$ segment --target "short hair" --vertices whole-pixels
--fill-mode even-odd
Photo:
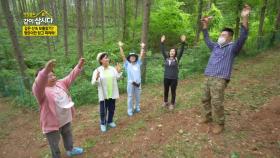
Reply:
[[[100,56],[99,61],[100,65],[102,65],[101,60],[105,57],[107,56],[108,58],[108,54],[106,53],[104,53]]]
[[[229,33],[230,36],[233,36],[234,34],[234,33],[233,29],[229,28],[225,27],[227,28],[223,28],[221,31],[221,32],[225,31]]]

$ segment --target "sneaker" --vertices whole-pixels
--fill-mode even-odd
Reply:
[[[163,109],[164,108],[169,106],[169,103],[168,102],[164,102],[162,105]]]
[[[105,125],[100,125],[100,128],[102,132],[106,132],[107,130]]]
[[[224,130],[224,126],[222,126],[224,125],[214,124],[212,128],[213,135],[214,134],[219,134]]]
[[[139,113],[140,111],[139,107],[138,109],[137,107],[135,110],[135,113]]]
[[[116,127],[116,124],[113,122],[112,122],[108,124],[109,127],[114,128]]]
[[[133,113],[128,113],[128,116],[131,117],[133,116]]]
[[[172,104],[169,106],[169,110],[173,110],[175,106]]]
[[[67,156],[70,157],[83,154],[83,148],[79,147],[75,147],[70,151],[66,151]]]

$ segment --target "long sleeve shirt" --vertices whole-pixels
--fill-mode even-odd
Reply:
[[[166,54],[165,49],[164,43],[161,42],[160,45],[161,52],[164,58],[164,78],[171,79],[178,79],[179,68],[179,62],[183,54],[184,50],[185,42],[181,43],[181,47],[178,51],[178,54],[177,54],[175,59],[171,59],[170,60],[169,55]]]
[[[206,77],[207,76],[222,78],[228,80],[230,79],[235,56],[237,56],[238,55],[248,36],[248,30],[243,26],[241,26],[240,35],[239,39],[237,41],[226,44],[222,46],[221,46],[217,43],[211,41],[209,38],[208,30],[206,29],[203,30],[204,38],[206,44],[211,51],[211,55],[204,73]]]
[[[48,80],[48,75],[46,71],[46,69],[44,69],[40,71],[33,84],[32,90],[34,95],[35,96],[40,107],[40,123],[43,133],[46,133],[54,131],[59,130],[60,126],[60,116],[59,118],[60,113],[57,111],[56,98],[55,94],[54,89],[53,87],[49,87],[47,86]],[[65,93],[69,94],[69,88],[73,82],[81,72],[81,69],[77,66],[70,72],[71,73],[62,79],[57,81],[54,87],[56,87],[62,89]],[[74,110],[74,107],[71,108],[73,114]],[[69,99],[71,100],[71,96],[69,95]]]
[[[120,73],[118,73],[116,69],[114,67],[110,66],[108,67],[106,71],[108,71],[110,74],[110,79],[108,78],[106,74],[105,69],[103,66],[101,66],[99,67],[93,71],[92,79],[91,81],[92,85],[93,85],[97,84],[98,88],[98,93],[99,101],[103,101],[106,99],[111,99],[109,98],[115,99],[119,98],[119,92],[118,88],[117,79],[118,79],[122,76],[122,72]],[[100,73],[100,77],[97,79],[96,79],[98,71]],[[109,97],[109,92],[112,95],[110,96]]]

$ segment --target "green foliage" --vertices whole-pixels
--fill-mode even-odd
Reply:
[[[185,13],[181,10],[179,9],[180,7],[183,3],[176,1],[166,0],[162,0],[160,1],[155,1],[155,5],[151,14],[150,19],[149,43],[153,48],[158,48],[158,44],[161,36],[165,35],[167,39],[166,43],[168,44],[166,45],[174,45],[174,44],[179,42],[179,38],[181,34],[185,34],[188,33],[187,30],[189,30],[189,33],[192,31],[188,29],[185,28],[191,28],[191,26],[189,18],[190,15]]]
[[[224,22],[224,18],[221,12],[222,11],[218,9],[215,5],[216,4],[212,4],[210,9],[202,14],[205,16],[211,16],[214,18],[211,21],[210,25],[209,23],[209,30],[214,30],[212,31],[216,34],[214,36],[216,37],[217,35],[216,33],[220,34],[219,33],[219,29],[220,31],[221,27],[223,27]],[[213,37],[213,34],[212,35]]]

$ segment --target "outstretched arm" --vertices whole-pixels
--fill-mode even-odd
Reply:
[[[141,62],[143,58],[144,60],[145,55],[145,51],[144,47],[145,49],[145,44],[143,42],[140,44],[141,50],[140,54],[140,58]]]
[[[242,20],[242,24],[240,32],[240,36],[236,42],[234,44],[234,48],[233,48],[236,55],[238,55],[248,36],[248,25],[249,15],[251,10],[250,6],[246,5],[245,5],[241,13]]]
[[[184,52],[184,48],[185,50],[184,46],[185,48],[186,37],[187,36],[183,35],[180,37],[181,41],[181,47],[178,53],[177,59],[178,59],[179,62]]]
[[[210,50],[214,50],[213,49],[215,45],[215,43],[210,40],[208,30],[208,26],[209,22],[212,18],[211,16],[209,17],[203,17],[201,20],[203,30],[204,40],[206,44]]]
[[[48,74],[53,71],[53,70],[55,66],[55,59],[48,61],[43,69],[40,71],[35,79],[35,83],[34,81],[32,89],[34,95],[39,103],[40,105],[43,100],[45,96],[45,87],[47,86],[48,80]]]
[[[161,38],[161,41],[160,46],[161,52],[164,58],[165,59],[169,58],[168,57],[165,51],[164,40],[165,42],[165,36],[164,34]]]
[[[126,58],[123,50],[123,44],[120,40],[118,43],[120,51],[120,54],[122,58],[124,64],[126,62]]]
[[[75,67],[69,74],[70,75],[68,75],[61,80],[65,85],[68,89],[70,87],[73,82],[74,80],[75,82],[75,80],[80,73],[84,65],[85,61],[85,59],[84,58],[80,58],[78,63]]]

